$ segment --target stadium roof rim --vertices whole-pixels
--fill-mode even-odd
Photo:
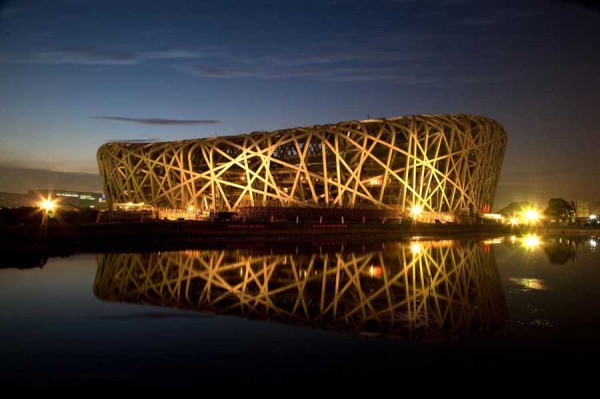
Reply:
[[[351,123],[374,123],[386,121],[397,121],[405,119],[422,118],[430,118],[434,119],[441,118],[447,118],[468,117],[492,121],[500,125],[500,123],[489,117],[475,114],[459,113],[454,114],[414,114],[397,116],[386,118],[372,118],[361,120],[346,120],[335,123],[319,124],[303,126],[299,126],[290,128],[282,128],[271,131],[261,130],[263,131],[254,131],[247,133],[243,133],[219,136],[200,137],[187,139],[162,141],[162,140],[149,141],[141,140],[114,140],[106,142],[105,145],[113,143],[115,144],[158,145],[165,143],[179,143],[198,140],[211,141],[256,134],[270,133],[274,134],[278,132],[290,130],[327,127]]]

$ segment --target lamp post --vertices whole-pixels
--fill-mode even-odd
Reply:
[[[411,210],[411,214],[413,218],[413,221],[416,222],[418,221],[418,217],[420,216],[423,211],[422,207],[418,205],[414,205]]]
[[[43,238],[46,238],[47,236],[48,216],[53,214],[57,206],[56,201],[47,198],[40,201],[39,206],[43,213],[42,218],[42,224],[40,232]]]

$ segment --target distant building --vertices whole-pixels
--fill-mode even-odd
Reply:
[[[542,216],[533,204],[529,202],[512,202],[507,206],[499,210],[497,213],[503,217],[505,221],[513,225],[522,224],[535,224],[541,221]]]
[[[579,218],[588,218],[590,214],[588,202],[584,200],[577,200],[575,205],[576,211],[576,217]]]
[[[587,201],[583,200],[577,200],[575,204],[576,220],[578,224],[584,224],[588,222],[588,219],[590,215],[589,206]]]
[[[524,212],[528,209],[533,208],[533,204],[529,202],[523,201],[525,202],[513,202],[498,211],[497,214],[499,214],[506,218],[509,218],[520,214]]]
[[[77,208],[93,208],[101,210],[107,209],[106,197],[103,193],[70,191],[66,190],[58,190],[29,190],[27,194],[36,200],[33,201],[39,201],[40,198],[47,198],[58,201],[59,205],[70,205]]]

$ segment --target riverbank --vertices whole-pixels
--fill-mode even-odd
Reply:
[[[25,267],[39,266],[50,256],[67,256],[78,253],[117,252],[144,252],[148,251],[216,248],[249,250],[316,251],[327,250],[338,251],[343,244],[347,247],[357,245],[366,247],[377,246],[385,242],[407,240],[416,238],[437,239],[482,239],[530,233],[547,236],[579,237],[600,235],[600,229],[587,227],[543,228],[517,228],[501,225],[424,224],[420,223],[409,224],[329,223],[280,223],[256,222],[252,223],[189,221],[165,221],[152,220],[144,222],[68,223],[54,221],[47,224],[0,224],[0,250],[13,266],[16,260]]]
[[[505,235],[532,233],[551,236],[581,236],[600,235],[600,228],[593,226],[571,226],[558,228],[530,227],[516,227],[494,224],[438,224],[416,223],[343,223],[242,222],[174,221],[148,220],[143,222],[137,221],[68,223],[53,221],[43,224],[34,223],[0,224],[0,243],[9,245],[34,242],[60,246],[80,245],[88,243],[104,243],[112,245],[131,245],[137,243],[167,243],[259,242],[264,241],[296,242],[335,238],[364,240],[389,238],[396,239],[406,239],[416,236],[448,238],[463,237],[481,238]]]
[[[39,266],[50,256],[66,256],[77,253],[112,252],[137,252],[202,248],[214,248],[256,250],[318,251],[333,245],[332,251],[339,250],[340,245],[359,245],[364,246],[379,245],[383,242],[407,240],[413,237],[442,238],[471,238],[475,239],[507,235],[507,230],[504,226],[492,225],[383,224],[287,223],[256,222],[252,223],[188,221],[162,221],[153,220],[142,222],[72,223],[24,224],[0,224],[0,250],[11,265],[15,262],[24,263],[23,267]]]
[[[26,224],[8,224],[0,225],[0,242],[22,242],[33,241],[60,244],[82,243],[91,241],[113,243],[111,244],[142,242],[194,242],[253,241],[272,240],[283,241],[312,240],[316,238],[331,237],[355,238],[382,237],[405,238],[417,235],[436,237],[443,237],[467,234],[480,235],[491,235],[506,234],[510,231],[506,226],[496,225],[476,225],[424,224],[420,223],[406,224],[391,223],[387,224],[351,223],[288,223],[247,222],[165,221],[152,220],[143,222],[71,223]]]

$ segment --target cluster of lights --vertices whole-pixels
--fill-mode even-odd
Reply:
[[[521,224],[534,225],[538,223],[542,217],[540,211],[534,208],[528,208],[522,212],[520,216],[514,215],[508,219],[508,223],[514,226]]]
[[[528,250],[532,250],[540,246],[542,242],[539,236],[535,234],[527,234],[521,237],[518,237],[514,235],[510,236],[509,240],[511,244],[515,244],[519,241],[523,247]]]

